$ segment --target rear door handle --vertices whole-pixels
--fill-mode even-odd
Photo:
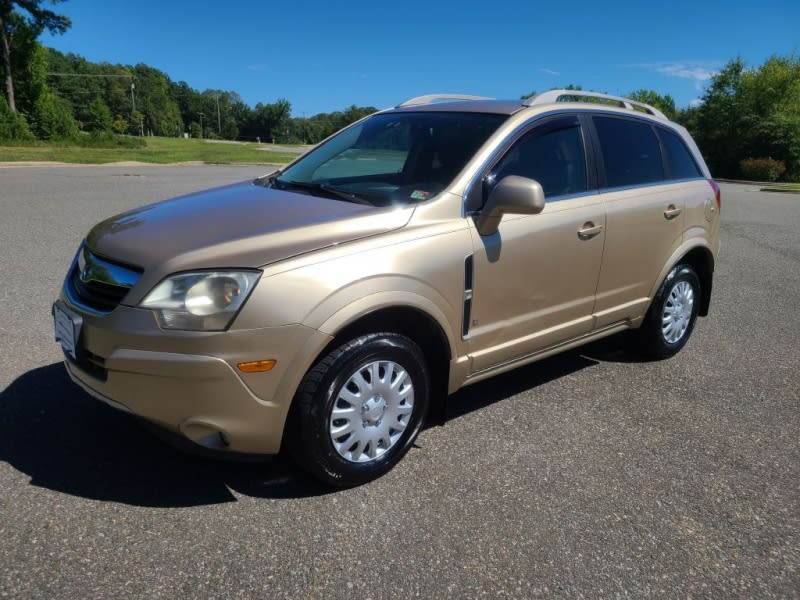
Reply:
[[[582,228],[578,230],[578,237],[582,240],[588,240],[596,236],[602,231],[603,227],[602,225],[596,225],[592,222],[587,222],[583,224]]]
[[[668,220],[674,219],[676,217],[682,212],[682,209],[677,207],[673,204],[670,204],[664,212],[664,217]]]

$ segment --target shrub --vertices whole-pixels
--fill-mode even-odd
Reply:
[[[4,97],[0,94],[0,140],[32,140],[34,136],[30,130],[25,116],[20,112],[15,113],[11,112]]]
[[[114,121],[113,121],[111,126],[113,131],[118,134],[122,135],[127,131],[128,127],[128,123],[123,117],[118,115]]]
[[[78,137],[78,127],[72,116],[71,109],[67,101],[46,91],[37,99],[32,120],[32,128],[39,139],[70,140]]]
[[[759,181],[776,181],[786,171],[786,167],[783,161],[773,159],[769,157],[767,158],[753,158],[745,159],[740,161],[740,169],[743,176],[747,179]]]

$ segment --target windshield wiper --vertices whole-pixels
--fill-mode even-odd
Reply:
[[[334,187],[327,184],[316,182],[307,182],[288,180],[283,180],[279,178],[275,180],[283,190],[286,186],[317,192],[321,192],[329,197],[340,199],[350,202],[373,206],[371,202],[352,193],[339,188]]]

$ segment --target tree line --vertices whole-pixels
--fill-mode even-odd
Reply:
[[[291,103],[282,97],[271,103],[258,103],[251,109],[235,91],[212,89],[198,91],[184,82],[174,82],[163,72],[144,64],[130,65],[91,62],[75,54],[66,54],[43,46],[36,40],[45,29],[53,33],[64,33],[71,25],[69,19],[43,7],[45,0],[0,0],[0,39],[2,50],[0,68],[6,91],[0,99],[0,139],[26,140],[77,139],[81,133],[174,136],[190,135],[194,137],[285,143],[316,143],[348,124],[375,111],[375,107],[358,107],[354,105],[342,111],[318,114],[307,118],[291,117]],[[48,0],[54,4],[61,0]]]
[[[6,128],[0,127],[0,137],[15,138],[61,139],[74,137],[81,132],[109,132],[139,136],[151,135],[180,137],[185,134],[194,137],[285,143],[317,143],[342,127],[376,110],[372,107],[351,106],[344,111],[318,114],[308,118],[292,118],[290,101],[281,98],[271,103],[258,103],[253,107],[248,106],[235,91],[208,89],[201,92],[182,82],[173,82],[165,72],[143,64],[133,66],[105,63],[94,63],[74,54],[65,54],[32,41],[25,67],[14,70],[16,115],[12,118],[8,100],[0,100],[0,124],[5,114]],[[24,55],[19,51],[14,58]]]
[[[0,0],[0,44],[3,53],[0,69],[5,85],[5,94],[0,96],[0,140],[53,139],[80,140],[83,132],[106,135],[114,133],[135,136],[185,136],[283,143],[316,143],[343,127],[377,109],[352,105],[346,110],[300,118],[291,116],[291,103],[285,98],[249,107],[235,91],[212,89],[198,91],[184,82],[173,82],[166,73],[143,64],[129,65],[91,62],[76,54],[65,54],[41,45],[37,39],[44,30],[62,34],[71,24],[69,19],[41,7],[45,0]],[[796,54],[772,57],[756,68],[748,68],[740,58],[732,59],[711,80],[698,105],[678,110],[672,97],[646,88],[634,91],[628,97],[658,107],[669,118],[685,125],[698,143],[715,177],[800,180],[800,59]],[[49,0],[53,5],[62,0]]]

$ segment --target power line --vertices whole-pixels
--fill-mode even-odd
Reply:
[[[135,75],[131,74],[127,75],[117,74],[89,74],[73,73],[69,73],[47,72],[46,75],[65,77],[97,77],[101,78],[105,77],[114,78],[120,78],[133,79]]]

